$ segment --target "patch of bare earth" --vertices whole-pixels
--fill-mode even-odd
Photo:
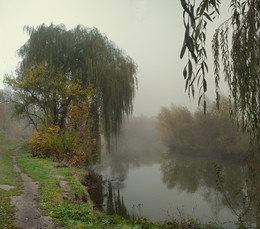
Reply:
[[[14,170],[20,173],[23,180],[24,192],[21,196],[13,196],[11,199],[11,204],[15,206],[15,218],[14,225],[15,225],[24,229],[52,229],[56,228],[51,220],[51,217],[45,215],[44,210],[40,209],[40,205],[36,198],[39,196],[38,187],[38,183],[33,181],[32,179],[25,174],[21,172],[20,168],[17,165],[16,160],[17,154],[16,150],[13,155]]]
[[[4,190],[9,191],[11,189],[16,188],[14,186],[8,185],[0,185],[0,188]]]
[[[73,200],[77,199],[76,198],[75,195],[71,195],[71,193],[69,196],[69,193],[71,189],[71,188],[68,181],[64,180],[65,178],[64,176],[56,175],[54,176],[59,179],[59,187],[60,187],[62,191],[62,195],[64,199],[68,199],[69,198]]]

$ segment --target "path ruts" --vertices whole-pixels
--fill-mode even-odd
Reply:
[[[15,151],[13,155],[13,160],[14,170],[20,173],[23,180],[23,185],[24,187],[23,194],[19,196],[14,196],[11,198],[11,202],[15,207],[15,218],[14,225],[15,225],[24,229],[54,229],[56,228],[51,220],[51,217],[47,216],[44,216],[44,211],[40,209],[39,203],[36,198],[39,196],[38,189],[38,184],[25,174],[21,172],[20,168],[17,165],[16,159],[17,155],[17,151]]]

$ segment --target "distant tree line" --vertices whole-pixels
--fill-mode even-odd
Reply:
[[[168,148],[171,153],[176,154],[198,156],[221,158],[240,159],[244,159],[249,146],[249,140],[248,136],[238,129],[236,122],[230,117],[229,108],[229,99],[222,97],[219,111],[213,102],[208,102],[209,106],[207,112],[205,116],[203,109],[198,109],[192,114],[187,108],[179,106],[179,107],[173,105],[169,108],[164,107],[158,115],[159,123],[159,135],[161,140]]]

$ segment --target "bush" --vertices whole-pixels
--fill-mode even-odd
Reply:
[[[78,139],[79,139],[76,133],[72,134],[64,131],[60,131],[60,129],[57,125],[49,128],[45,131],[40,131],[38,132],[30,138],[30,147],[33,157],[39,157],[43,158],[50,157],[54,159],[59,161],[63,161],[73,166],[77,167],[88,163],[89,157],[89,152],[84,151],[84,150],[80,143]]]

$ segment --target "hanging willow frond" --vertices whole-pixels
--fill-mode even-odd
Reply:
[[[219,92],[220,70],[222,66],[225,80],[228,84],[230,91],[230,98],[234,101],[237,117],[242,118],[242,123],[244,128],[256,134],[260,140],[259,127],[260,129],[260,12],[260,0],[230,0],[230,9],[232,13],[231,17],[217,28],[213,37],[212,47],[214,59],[214,69],[216,89],[216,94],[217,104],[219,101]],[[196,78],[201,88],[199,102],[205,95],[206,90],[205,83],[205,76],[207,71],[202,69],[206,62],[207,58],[205,49],[206,31],[207,21],[212,21],[219,13],[220,1],[216,0],[209,1],[205,0],[201,0],[199,6],[195,1],[185,0],[181,0],[184,11],[184,15],[185,37],[183,46],[181,52],[181,58],[183,57],[186,49],[188,48],[188,63],[184,69],[186,71],[187,65],[191,65],[192,73],[189,72],[190,77],[188,77],[185,71],[183,75],[186,80],[186,88],[191,89]]]
[[[205,94],[207,91],[207,86],[206,73],[208,72],[207,57],[207,53],[205,48],[206,38],[206,30],[208,22],[213,20],[219,13],[219,9],[220,1],[218,0],[207,1],[203,1],[197,6],[195,1],[191,1],[181,0],[181,3],[184,10],[183,18],[185,29],[184,41],[180,56],[182,59],[187,49],[188,51],[188,61],[185,67],[185,72],[184,70],[183,75],[186,81],[185,87],[185,91],[188,91],[189,97],[191,94],[194,98],[194,81],[199,85],[199,92],[200,94],[198,102],[200,104],[203,99],[204,112],[206,112],[206,103]],[[188,65],[188,74],[186,74],[186,69]]]
[[[213,41],[213,52],[215,57],[214,64],[215,69],[219,68],[219,64],[218,53],[221,52],[222,57],[223,71],[225,78],[225,80],[228,84],[232,98],[235,104],[235,110],[238,116],[242,117],[242,122],[243,128],[258,133],[260,126],[260,79],[259,75],[260,65],[260,47],[259,49],[260,41],[260,34],[259,1],[232,1],[231,5],[233,13],[231,18],[220,26],[215,33]],[[232,36],[230,39],[228,27],[233,29]],[[218,84],[219,78],[215,80]],[[231,48],[227,45],[231,43]],[[218,42],[221,46],[217,47]],[[215,77],[219,77],[216,74]]]

